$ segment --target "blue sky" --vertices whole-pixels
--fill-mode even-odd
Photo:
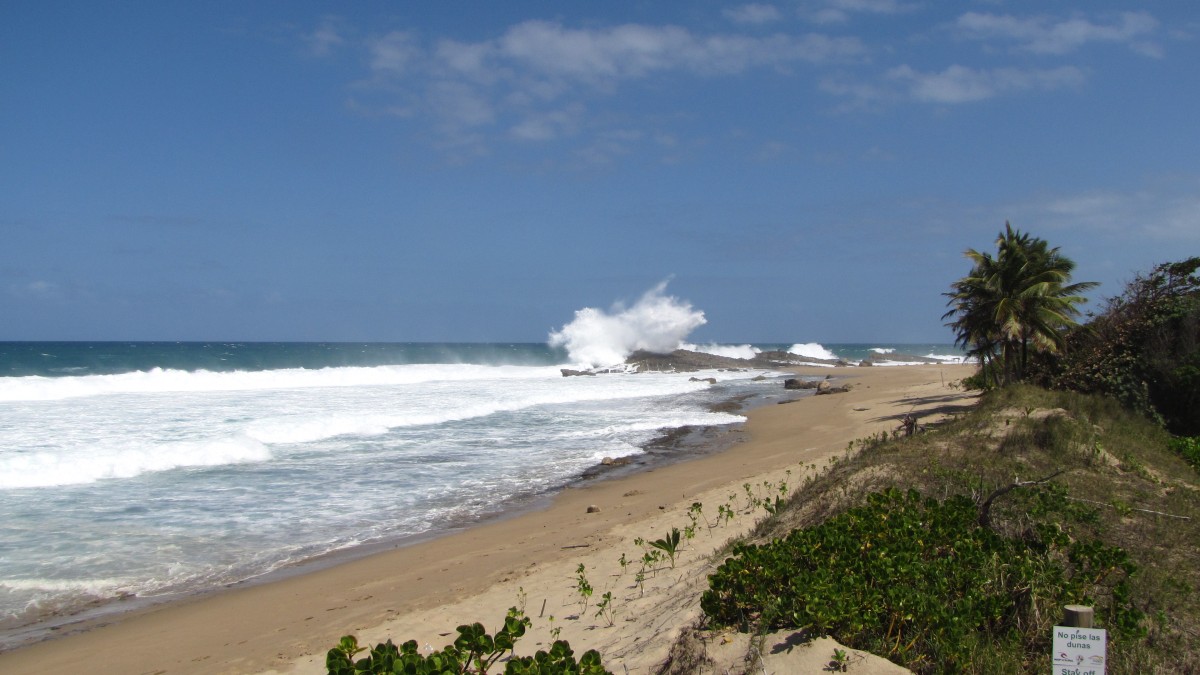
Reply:
[[[969,270],[965,248],[989,249],[1006,221],[1049,241],[1078,263],[1076,279],[1102,282],[1095,298],[1118,294],[1124,282],[1155,264],[1200,254],[1200,10],[1192,2],[823,0],[759,3],[361,2],[4,2],[0,11],[0,339],[541,341],[583,307],[631,301],[669,277],[669,292],[707,314],[692,341],[751,342],[950,341],[941,293]]]

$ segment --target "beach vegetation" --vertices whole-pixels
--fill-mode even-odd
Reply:
[[[604,618],[609,627],[613,626],[615,622],[615,608],[613,595],[611,591],[607,591],[601,596],[601,600],[597,604],[597,611],[595,615],[596,618]]]
[[[1064,603],[1095,606],[1099,627],[1109,630],[1108,673],[1200,672],[1200,569],[1194,564],[1195,542],[1200,541],[1200,480],[1166,430],[1110,398],[1015,384],[987,392],[973,408],[918,435],[901,439],[876,436],[857,440],[844,460],[829,464],[817,480],[806,481],[744,541],[728,551],[701,603],[711,627],[728,626],[755,632],[786,626],[812,636],[825,633],[847,646],[871,651],[919,672],[1045,672],[1050,666],[1051,627],[1061,621]]]
[[[1127,283],[1122,293],[1106,301],[1101,312],[1067,335],[1063,359],[1036,359],[1035,382],[1047,387],[1100,394],[1114,398],[1127,407],[1158,421],[1173,433],[1182,436],[1200,436],[1200,264],[1200,256],[1178,262],[1161,264]]]
[[[671,568],[674,569],[676,557],[680,549],[681,534],[678,528],[673,528],[664,537],[650,542],[650,546],[661,551],[667,555]]]
[[[661,561],[663,553],[659,550],[646,550],[643,554],[640,572],[644,578],[644,574],[648,569],[654,577],[657,572],[658,565]]]
[[[734,510],[726,503],[718,506],[718,516],[717,523],[727,525],[733,518],[735,514]]]
[[[980,361],[980,384],[1000,386],[1025,380],[1031,353],[1060,353],[1064,347],[1066,329],[1075,325],[1080,305],[1087,301],[1082,294],[1096,285],[1092,282],[1070,283],[1075,263],[1041,239],[1016,230],[1008,223],[996,239],[996,254],[969,249],[965,253],[973,265],[969,274],[953,283],[947,295],[950,308],[942,318],[954,318],[948,325],[956,332],[956,344],[966,349],[967,355]]]
[[[856,507],[813,528],[801,529],[766,544],[742,544],[711,577],[700,606],[714,624],[763,629],[803,628],[816,635],[833,635],[844,645],[875,652],[913,670],[960,670],[972,663],[974,653],[992,643],[1027,642],[1036,647],[1050,639],[1049,625],[1043,620],[1065,603],[1099,603],[1097,611],[1120,639],[1137,632],[1141,613],[1129,603],[1129,576],[1137,569],[1123,550],[1093,540],[1073,541],[1061,530],[1046,526],[1036,528],[1026,540],[1006,538],[979,524],[978,506],[965,495],[940,501],[893,489],[870,495],[865,506]]]
[[[601,675],[609,673],[604,667],[599,652],[588,650],[577,659],[568,642],[557,639],[549,650],[538,650],[534,655],[522,657],[513,655],[515,645],[532,623],[521,611],[514,607],[510,609],[500,629],[493,636],[479,623],[458,626],[456,640],[442,649],[420,654],[416,640],[409,640],[398,646],[389,640],[369,648],[360,646],[353,635],[344,636],[326,655],[326,669],[330,675],[398,674],[425,675],[486,675],[503,660],[505,675],[539,675],[560,674]]]
[[[1171,446],[1172,450],[1196,469],[1200,472],[1200,437],[1181,437],[1172,439]]]
[[[844,650],[836,647],[833,651],[833,657],[829,664],[829,670],[835,672],[848,672],[849,660],[848,653]]]
[[[693,531],[697,527],[700,520],[702,519],[711,538],[714,525],[703,512],[703,504],[700,502],[693,502],[688,511],[688,516],[691,522]]]
[[[576,569],[576,590],[582,605],[582,612],[586,612],[590,599],[593,594],[594,590],[586,575],[586,566],[581,562]]]

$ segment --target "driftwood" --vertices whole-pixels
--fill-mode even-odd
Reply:
[[[1034,486],[1045,483],[1063,473],[1066,469],[1061,469],[1041,479],[1030,481],[1021,481],[1018,476],[1013,483],[999,488],[990,494],[980,507],[980,511],[978,523],[982,527],[991,527],[990,509],[995,500],[1013,490],[1018,488]]]

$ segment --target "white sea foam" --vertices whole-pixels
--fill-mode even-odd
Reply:
[[[328,387],[356,387],[486,379],[522,379],[539,378],[558,374],[558,369],[553,367],[489,366],[458,364],[416,364],[410,365],[308,369],[303,368],[257,371],[213,372],[154,369],[110,375],[97,375],[53,378],[38,376],[0,378],[0,402],[21,401],[47,401],[100,395],[145,393],[262,391]]]
[[[688,343],[684,343],[681,348],[692,351],[697,352],[732,358],[745,359],[752,359],[762,351],[748,344],[736,345],[723,345],[710,343],[705,345],[699,345]]]
[[[837,360],[837,355],[818,343],[798,343],[792,345],[787,352],[803,357],[826,360]]]
[[[931,353],[926,355],[926,358],[935,359],[942,362],[959,364],[973,362],[963,355],[951,355]]]
[[[691,331],[707,322],[703,312],[693,308],[690,303],[665,294],[667,280],[647,291],[631,308],[617,302],[609,311],[588,307],[576,311],[573,320],[548,336],[550,346],[566,348],[573,362],[592,367],[610,366],[620,363],[632,352],[642,349],[659,353],[667,353],[677,350]]]
[[[134,477],[145,473],[163,471],[185,467],[213,466],[269,460],[271,455],[267,446],[252,439],[242,437],[191,442],[160,443],[144,445],[112,444],[90,447],[83,451],[77,449],[49,450],[0,456],[0,489],[33,488],[90,483],[106,479]]]
[[[126,589],[135,582],[130,579],[118,578],[70,579],[32,578],[24,579],[0,578],[0,589],[11,590],[34,591],[72,592],[99,596],[112,595],[114,591]]]
[[[691,381],[696,372],[562,378],[557,367],[452,365],[410,365],[220,373],[153,370],[123,375],[1,379],[0,509],[8,518],[0,537],[8,586],[0,582],[0,628],[127,593],[149,596],[213,587],[252,577],[287,563],[363,542],[421,533],[507,507],[512,501],[559,487],[603,457],[633,454],[666,427],[736,423],[742,417],[707,411],[709,383]],[[720,390],[751,386],[752,373],[713,372],[699,374],[722,382]]]
[[[895,348],[891,348],[873,347],[869,351],[880,354],[890,354],[896,352]]]
[[[403,429],[430,428],[543,406],[585,405],[700,391],[709,385],[683,376],[662,374],[650,377],[563,378],[556,368],[466,367],[421,369],[438,374],[438,380],[418,382],[412,376],[395,377],[403,368],[382,366],[383,377],[356,372],[357,379],[378,382],[401,380],[398,384],[322,389],[304,386],[309,379],[264,376],[262,383],[299,382],[300,387],[216,392],[205,389],[129,393],[110,391],[104,396],[25,402],[12,409],[8,445],[0,455],[0,490],[83,484],[190,467],[207,467],[269,461],[277,450],[341,438],[366,440]],[[672,426],[673,422],[658,415],[653,423],[659,427]],[[320,372],[309,371],[319,382],[329,382]],[[726,380],[731,374],[713,372],[711,376]],[[459,376],[467,373],[473,377],[467,386]],[[190,381],[186,376],[169,382]]]

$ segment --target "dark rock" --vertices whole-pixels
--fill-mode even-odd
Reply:
[[[818,383],[813,381],[796,378],[789,378],[784,381],[784,388],[791,390],[800,390],[813,389],[818,387]]]

